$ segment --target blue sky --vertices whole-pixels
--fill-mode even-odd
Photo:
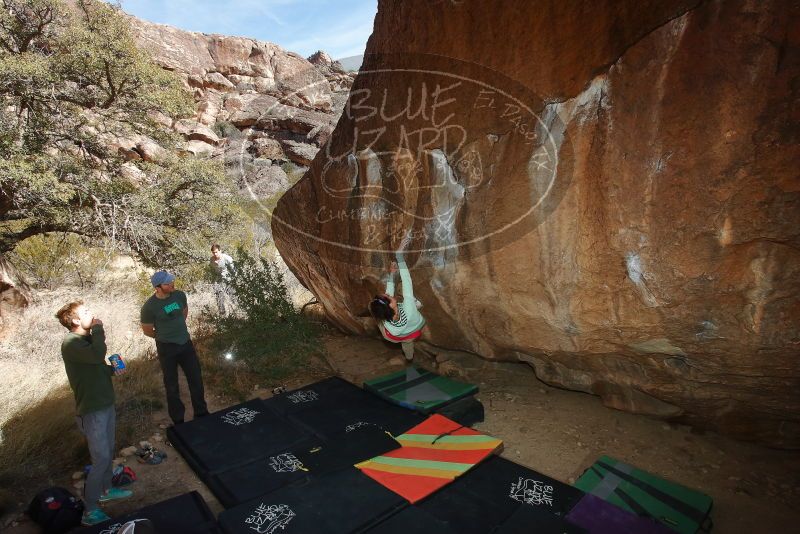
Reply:
[[[137,0],[122,0],[122,7],[126,12],[148,21],[167,24],[186,30],[250,37],[275,43],[288,50],[296,52],[306,57],[320,49],[325,50],[335,59],[362,54],[368,38],[372,31],[374,17],[377,10],[377,0]]]

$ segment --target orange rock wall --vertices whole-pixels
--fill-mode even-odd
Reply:
[[[412,229],[411,262],[417,295],[428,323],[424,339],[438,346],[473,351],[487,358],[528,362],[550,384],[597,394],[611,407],[683,421],[780,447],[800,448],[800,148],[800,7],[790,1],[731,2],[715,1],[402,1],[381,1],[365,62],[351,92],[351,104],[308,173],[280,202],[272,223],[277,245],[292,270],[320,299],[332,320],[346,331],[376,333],[373,322],[363,314],[400,239],[397,229]],[[426,80],[428,115],[377,113],[384,93],[385,110],[402,110],[408,94],[417,99]],[[532,126],[526,129],[508,107],[528,108]],[[440,93],[436,110],[433,89],[446,87],[446,79],[463,81]],[[423,131],[431,137],[409,143],[407,131]],[[458,143],[437,134],[458,132]],[[366,133],[375,130],[378,141],[367,141]],[[447,187],[428,187],[444,177]],[[384,217],[377,225],[367,213]],[[542,154],[550,167],[537,166]]]

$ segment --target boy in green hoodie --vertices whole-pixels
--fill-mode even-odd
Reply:
[[[132,491],[113,487],[111,482],[115,449],[115,399],[111,376],[125,371],[115,371],[106,361],[106,346],[103,325],[80,300],[65,305],[56,314],[56,318],[69,332],[62,341],[61,352],[70,386],[75,396],[78,428],[87,438],[92,465],[84,487],[84,500],[86,508],[82,520],[83,526],[89,526],[111,519],[99,508],[99,504],[132,496]]]

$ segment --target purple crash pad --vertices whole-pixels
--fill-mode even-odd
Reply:
[[[676,534],[672,530],[650,518],[635,515],[604,500],[591,494],[586,494],[581,499],[566,516],[566,520],[585,529],[591,534]]]

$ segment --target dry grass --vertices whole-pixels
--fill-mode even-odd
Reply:
[[[61,305],[76,299],[82,299],[104,323],[109,353],[121,353],[129,367],[129,373],[115,379],[119,423],[118,442],[132,440],[152,411],[162,407],[163,391],[160,369],[154,357],[154,342],[142,334],[139,325],[139,310],[143,300],[140,276],[134,270],[127,269],[110,273],[93,290],[70,287],[37,291],[34,301],[11,327],[0,342],[0,488],[15,488],[14,495],[28,495],[38,486],[44,486],[74,469],[80,468],[88,459],[85,441],[76,428],[74,398],[69,387],[60,352],[60,343],[66,332],[53,315]],[[189,294],[190,307],[197,311],[190,318],[200,318],[199,308],[215,301],[208,287]],[[9,500],[9,493],[0,492],[0,507]]]
[[[133,435],[135,427],[155,409],[160,408],[162,396],[160,374],[157,362],[147,360],[153,353],[152,341],[141,334],[138,319],[140,301],[137,274],[131,269],[111,271],[93,290],[70,287],[37,291],[33,302],[6,332],[0,344],[0,488],[14,488],[4,495],[0,491],[0,508],[18,504],[13,497],[27,500],[32,493],[86,464],[88,457],[85,441],[76,428],[74,398],[69,386],[60,353],[60,343],[66,331],[53,316],[60,306],[72,300],[82,299],[104,323],[109,351],[121,353],[132,370],[126,375],[115,379],[119,420],[119,438]]]
[[[33,494],[45,487],[65,484],[65,479],[73,471],[78,470],[89,461],[85,440],[78,430],[75,420],[74,399],[68,385],[64,384],[50,390],[46,397],[16,413],[2,426],[3,442],[0,448],[0,488],[9,488],[6,493],[0,492],[0,512],[28,501]],[[139,430],[148,423],[154,411],[162,409],[162,392],[159,366],[156,360],[143,358],[129,363],[129,373],[115,379],[117,418],[117,444],[121,447],[140,439]]]
[[[60,353],[60,343],[66,332],[54,317],[54,313],[65,303],[82,298],[99,319],[103,320],[106,333],[109,353],[121,353],[126,360],[138,358],[151,347],[152,341],[141,334],[138,322],[139,305],[134,297],[135,288],[122,284],[82,291],[76,288],[62,288],[52,291],[39,292],[34,303],[27,309],[0,345],[0,426],[16,413],[48,397],[52,391],[67,383],[66,375]]]
[[[103,320],[109,354],[120,353],[127,363],[153,353],[155,343],[140,332],[139,311],[143,300],[139,278],[134,275],[106,280],[95,288],[86,290],[72,287],[66,287],[51,291],[37,291],[35,302],[25,311],[0,344],[0,427],[15,414],[49,397],[51,392],[68,383],[60,353],[60,343],[66,331],[54,317],[54,313],[64,304],[76,299],[83,299],[97,317]],[[202,286],[195,291],[189,292],[190,322],[200,317],[199,308],[216,304],[210,287]]]
[[[149,424],[153,412],[163,407],[164,397],[161,374],[153,341],[142,334],[139,325],[139,310],[147,292],[147,277],[134,265],[108,272],[93,290],[70,287],[38,291],[32,304],[8,330],[0,341],[0,515],[9,508],[17,508],[40,488],[57,484],[68,484],[69,474],[88,463],[88,451],[75,423],[75,406],[60,354],[60,343],[66,332],[53,315],[64,303],[81,298],[104,323],[109,353],[121,353],[129,368],[128,374],[115,378],[118,421],[117,443],[121,445],[140,439],[139,430]],[[198,342],[198,350],[205,372],[208,391],[222,391],[235,399],[252,390],[256,379],[247,371],[220,359],[219,355],[205,349],[214,333],[213,326],[204,321],[204,308],[216,310],[216,302],[211,286],[202,284],[187,292],[190,310],[190,331]],[[302,305],[309,298],[298,282],[292,293],[296,305]]]

